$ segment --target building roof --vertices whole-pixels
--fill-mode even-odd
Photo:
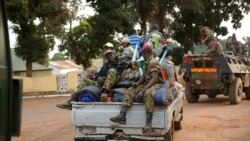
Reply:
[[[22,59],[15,55],[14,48],[11,48],[11,52],[12,66],[13,72],[21,71],[25,71],[27,70],[26,67],[26,61],[22,60]],[[38,64],[39,63],[32,63],[32,70],[35,71],[41,71],[48,70],[52,70],[52,69],[46,66]]]
[[[55,61],[49,61],[50,66],[57,67],[55,68],[62,69],[73,69],[78,68],[76,69],[80,69],[84,68],[80,65],[78,65],[72,60],[59,60]]]

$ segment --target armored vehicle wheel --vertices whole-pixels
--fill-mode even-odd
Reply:
[[[199,99],[199,95],[196,94],[192,92],[192,91],[189,84],[187,83],[186,82],[185,89],[185,94],[186,98],[189,103],[197,103]]]
[[[229,96],[229,100],[231,104],[239,104],[241,102],[243,89],[242,82],[240,78],[236,77],[233,81],[231,85],[230,83],[228,94]]]
[[[250,100],[250,87],[247,87],[245,91],[245,95],[247,100]]]

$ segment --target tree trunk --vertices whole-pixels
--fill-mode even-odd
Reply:
[[[32,58],[31,60],[30,58],[26,60],[26,76],[28,77],[32,77],[32,71],[33,73],[32,66]]]

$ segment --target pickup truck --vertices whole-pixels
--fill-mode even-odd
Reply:
[[[159,140],[172,141],[174,136],[174,130],[181,130],[181,124],[183,117],[184,88],[181,88],[177,97],[167,106],[155,106],[155,110],[153,114],[153,118],[152,123],[153,131],[149,133],[144,133],[143,129],[145,125],[145,117],[146,119],[144,104],[142,103],[135,103],[132,107],[127,113],[127,123],[123,124],[115,123],[110,121],[110,117],[116,116],[120,112],[121,102],[72,102],[72,121],[76,134],[74,138],[75,141],[96,140],[131,140],[135,139],[146,140]]]

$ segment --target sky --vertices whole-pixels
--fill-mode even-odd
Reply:
[[[234,33],[235,33],[238,41],[244,42],[245,41],[241,38],[246,37],[248,37],[246,36],[250,37],[250,12],[248,15],[244,15],[244,19],[241,22],[242,25],[241,28],[240,28],[236,30],[232,28],[232,23],[231,25],[230,21],[224,22],[221,23],[221,26],[226,26],[228,29],[229,34],[227,34],[227,35],[223,37],[219,36],[220,39],[228,39],[226,38],[230,36]]]
[[[226,39],[234,33],[235,33],[238,41],[244,42],[243,37],[250,37],[250,12],[248,15],[244,15],[244,19],[241,21],[242,25],[241,28],[237,29],[238,30],[233,29],[232,24],[231,25],[230,21],[224,22],[221,23],[221,26],[226,26],[228,29],[229,34],[223,37],[222,36],[218,36],[219,39]],[[83,9],[81,13],[79,14],[85,17],[90,16],[94,14],[94,12],[93,8],[87,6],[83,6]],[[16,37],[16,36],[11,30],[9,31],[10,37],[10,42],[11,48],[13,48],[15,43]],[[53,50],[51,50],[49,54],[49,58],[52,58],[54,54],[58,52],[58,48],[57,47],[60,43],[60,41],[58,40],[56,40],[56,44]],[[11,23],[8,24],[11,25]]]

